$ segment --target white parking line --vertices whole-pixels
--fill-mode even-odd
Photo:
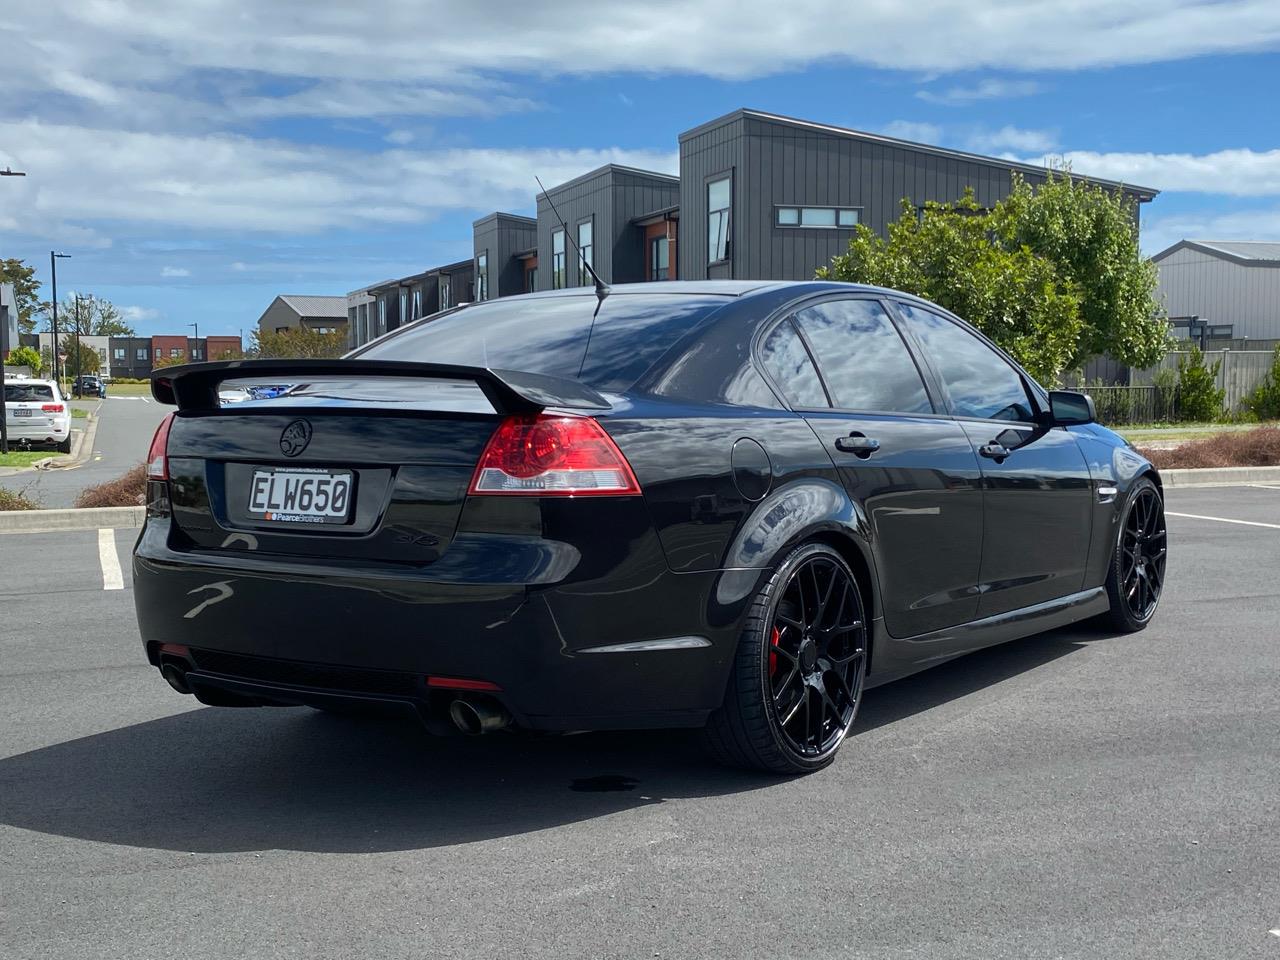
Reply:
[[[1203,520],[1276,529],[1280,529],[1280,524],[1276,524],[1210,516],[1196,515],[1166,511],[1166,515],[1184,518]]]
[[[99,556],[103,579],[103,590],[122,590],[124,585],[122,572],[118,557],[114,533],[114,529],[100,528],[98,532],[98,540]]]

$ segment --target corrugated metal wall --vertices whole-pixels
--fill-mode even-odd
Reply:
[[[1201,316],[1211,324],[1232,324],[1232,338],[1247,338],[1251,340],[1280,338],[1280,266],[1247,266],[1194,249],[1183,247],[1159,262],[1159,292],[1171,317]]]
[[[523,264],[514,257],[516,253],[534,247],[537,242],[537,222],[530,218],[498,213],[476,222],[473,231],[473,256],[478,259],[481,252],[487,252],[491,298],[523,293]]]
[[[962,198],[966,187],[973,187],[978,205],[990,208],[1011,190],[1011,169],[1000,165],[863,139],[749,115],[737,115],[718,125],[695,129],[681,139],[681,277],[708,277],[706,180],[718,172],[733,169],[733,244],[731,276],[748,279],[810,279],[816,269],[846,250],[853,229],[782,227],[775,225],[775,206],[859,207],[861,221],[882,234],[900,214],[904,197],[916,208],[928,201],[951,202]],[[1043,182],[1046,175],[1023,170],[1024,177],[1033,184]]]

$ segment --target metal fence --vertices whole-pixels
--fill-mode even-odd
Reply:
[[[1094,400],[1099,421],[1106,425],[1123,425],[1175,421],[1178,415],[1178,388],[1164,388],[1153,385],[1133,386],[1089,386],[1084,388]]]

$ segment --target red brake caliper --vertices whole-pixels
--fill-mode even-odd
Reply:
[[[780,645],[780,632],[779,628],[775,626],[772,630],[771,637],[771,647],[769,655],[769,673],[771,677],[776,676],[777,666],[777,655],[773,647]]]

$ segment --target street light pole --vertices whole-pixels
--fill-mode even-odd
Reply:
[[[193,337],[194,345],[187,358],[189,363],[193,358],[194,353],[199,350],[198,326],[198,322],[194,322],[186,325],[193,327],[194,333]],[[204,359],[208,360],[207,355]]]
[[[52,344],[51,361],[54,381],[59,383],[60,390],[58,348],[58,306],[56,272],[56,260],[68,258],[71,256],[50,250],[52,292]]]

